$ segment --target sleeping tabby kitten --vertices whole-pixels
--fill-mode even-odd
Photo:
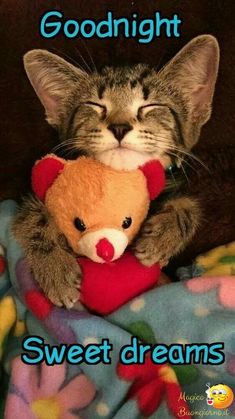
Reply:
[[[43,50],[34,50],[27,53],[24,58],[25,68],[31,82],[45,109],[48,122],[58,129],[61,142],[82,154],[86,154],[119,168],[125,165],[131,167],[154,158],[159,158],[166,165],[173,161],[180,166],[181,161],[198,140],[201,128],[209,118],[211,113],[211,104],[217,75],[219,59],[219,48],[216,39],[208,34],[192,39],[158,74],[153,68],[140,64],[132,67],[106,68],[99,73],[88,74],[55,55]],[[79,268],[63,236],[57,229],[42,203],[33,199],[28,199],[24,203],[15,222],[14,231],[25,252],[35,277],[46,294],[56,304],[71,307],[77,299],[81,275]],[[147,265],[157,262],[164,263],[184,248],[194,234],[199,222],[200,209],[196,201],[183,195],[168,198],[153,216],[149,217],[133,247],[138,258]]]

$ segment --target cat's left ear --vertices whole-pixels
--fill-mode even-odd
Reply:
[[[189,106],[190,118],[192,122],[198,122],[201,126],[209,119],[211,112],[211,104],[214,92],[215,84],[217,77],[219,62],[219,46],[216,38],[210,35],[202,35],[195,38],[182,49],[179,52],[163,69],[160,74],[164,81],[173,86],[174,90],[178,91],[183,94]]]

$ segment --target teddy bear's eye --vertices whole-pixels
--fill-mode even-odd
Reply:
[[[85,231],[86,229],[85,223],[79,218],[78,217],[74,219],[74,226],[77,227],[75,228],[81,232]]]
[[[126,217],[122,224],[122,227],[125,229],[127,229],[131,226],[132,222],[132,218],[130,217]]]

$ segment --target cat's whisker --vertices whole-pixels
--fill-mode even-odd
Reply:
[[[165,149],[166,153],[170,156],[175,157],[173,158],[178,158],[179,156],[179,155],[173,152],[169,149]]]
[[[188,166],[189,167],[191,167],[189,168],[195,172],[197,172],[197,170],[193,165],[188,162],[188,160],[182,159],[182,162]]]
[[[96,132],[91,132],[91,130],[87,130],[88,133],[89,131],[89,135],[77,135],[76,137],[72,137],[57,145],[51,150],[51,152],[55,152],[59,150],[68,146],[69,145],[73,145],[77,146],[76,140],[88,140],[92,138],[102,138],[102,135],[98,134],[94,133]]]
[[[152,144],[154,146],[159,145],[157,144],[162,144],[166,146],[170,146],[172,144],[165,142],[167,141],[157,141],[156,143],[156,140],[148,137],[139,137],[140,139],[145,140]]]
[[[62,149],[67,147],[69,145],[67,144],[62,143],[57,145],[51,149],[51,153],[54,153],[61,150]]]
[[[187,156],[201,165],[207,172],[211,174],[211,172],[206,164],[199,158],[193,154],[189,153],[183,153]]]
[[[77,140],[82,141],[88,141],[86,140],[90,137],[86,137],[79,136],[72,138],[65,141],[61,143],[54,147],[51,151],[52,153],[58,151],[64,150],[65,153],[66,149],[72,149],[76,150],[78,147],[78,143],[76,142]]]
[[[80,69],[86,73],[87,73],[87,69],[86,71],[83,66],[77,61],[75,59],[71,57],[67,54],[55,48],[52,48],[52,50],[56,52],[65,57],[76,66],[80,68]]]
[[[85,41],[81,38],[80,39],[80,40],[84,46],[89,57],[95,73],[98,73],[98,71],[93,58],[89,50],[88,46],[87,46]]]
[[[172,144],[168,146],[173,150],[185,155],[189,158],[190,158],[198,163],[206,170],[210,173],[211,173],[209,169],[203,161],[192,153],[192,152],[187,151]],[[167,138],[165,137],[159,136],[159,138],[156,134],[156,140],[160,141],[166,139],[167,141]]]
[[[182,161],[181,167],[184,175],[188,184],[189,184],[189,179],[187,175],[186,171],[183,165],[185,163],[183,162]]]
[[[175,178],[173,172],[170,172],[170,175],[173,180],[173,182],[176,189],[177,187],[177,183]]]
[[[182,171],[184,175],[187,180],[188,184],[189,183],[189,179],[187,175],[187,173],[183,165],[184,165],[184,164],[188,166],[193,170],[196,172],[196,169],[186,160],[181,156],[180,155],[181,161],[181,165]],[[175,153],[170,150],[168,150],[168,154],[171,155],[176,158],[180,156],[179,155]]]
[[[77,45],[75,48],[78,53],[84,64],[88,70],[89,73],[92,73],[93,72],[91,68],[82,55]]]
[[[184,150],[178,149],[178,151],[186,156],[191,159],[195,161],[201,165],[208,173],[211,173],[209,169],[203,161],[192,153],[191,152],[187,152]],[[176,148],[175,149],[176,151]]]
[[[53,153],[69,146],[70,145],[74,145],[74,139],[70,141],[68,141],[68,140],[61,143],[52,148],[51,152]]]

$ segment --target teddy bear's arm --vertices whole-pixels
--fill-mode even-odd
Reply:
[[[76,259],[68,245],[63,234],[61,234],[48,212],[44,204],[40,201],[34,198],[30,198],[25,200],[16,217],[13,226],[13,232],[23,249],[30,267],[33,273],[35,278],[46,295],[53,303],[59,306],[63,305],[70,309],[79,298],[79,292],[81,280],[81,271]]]

